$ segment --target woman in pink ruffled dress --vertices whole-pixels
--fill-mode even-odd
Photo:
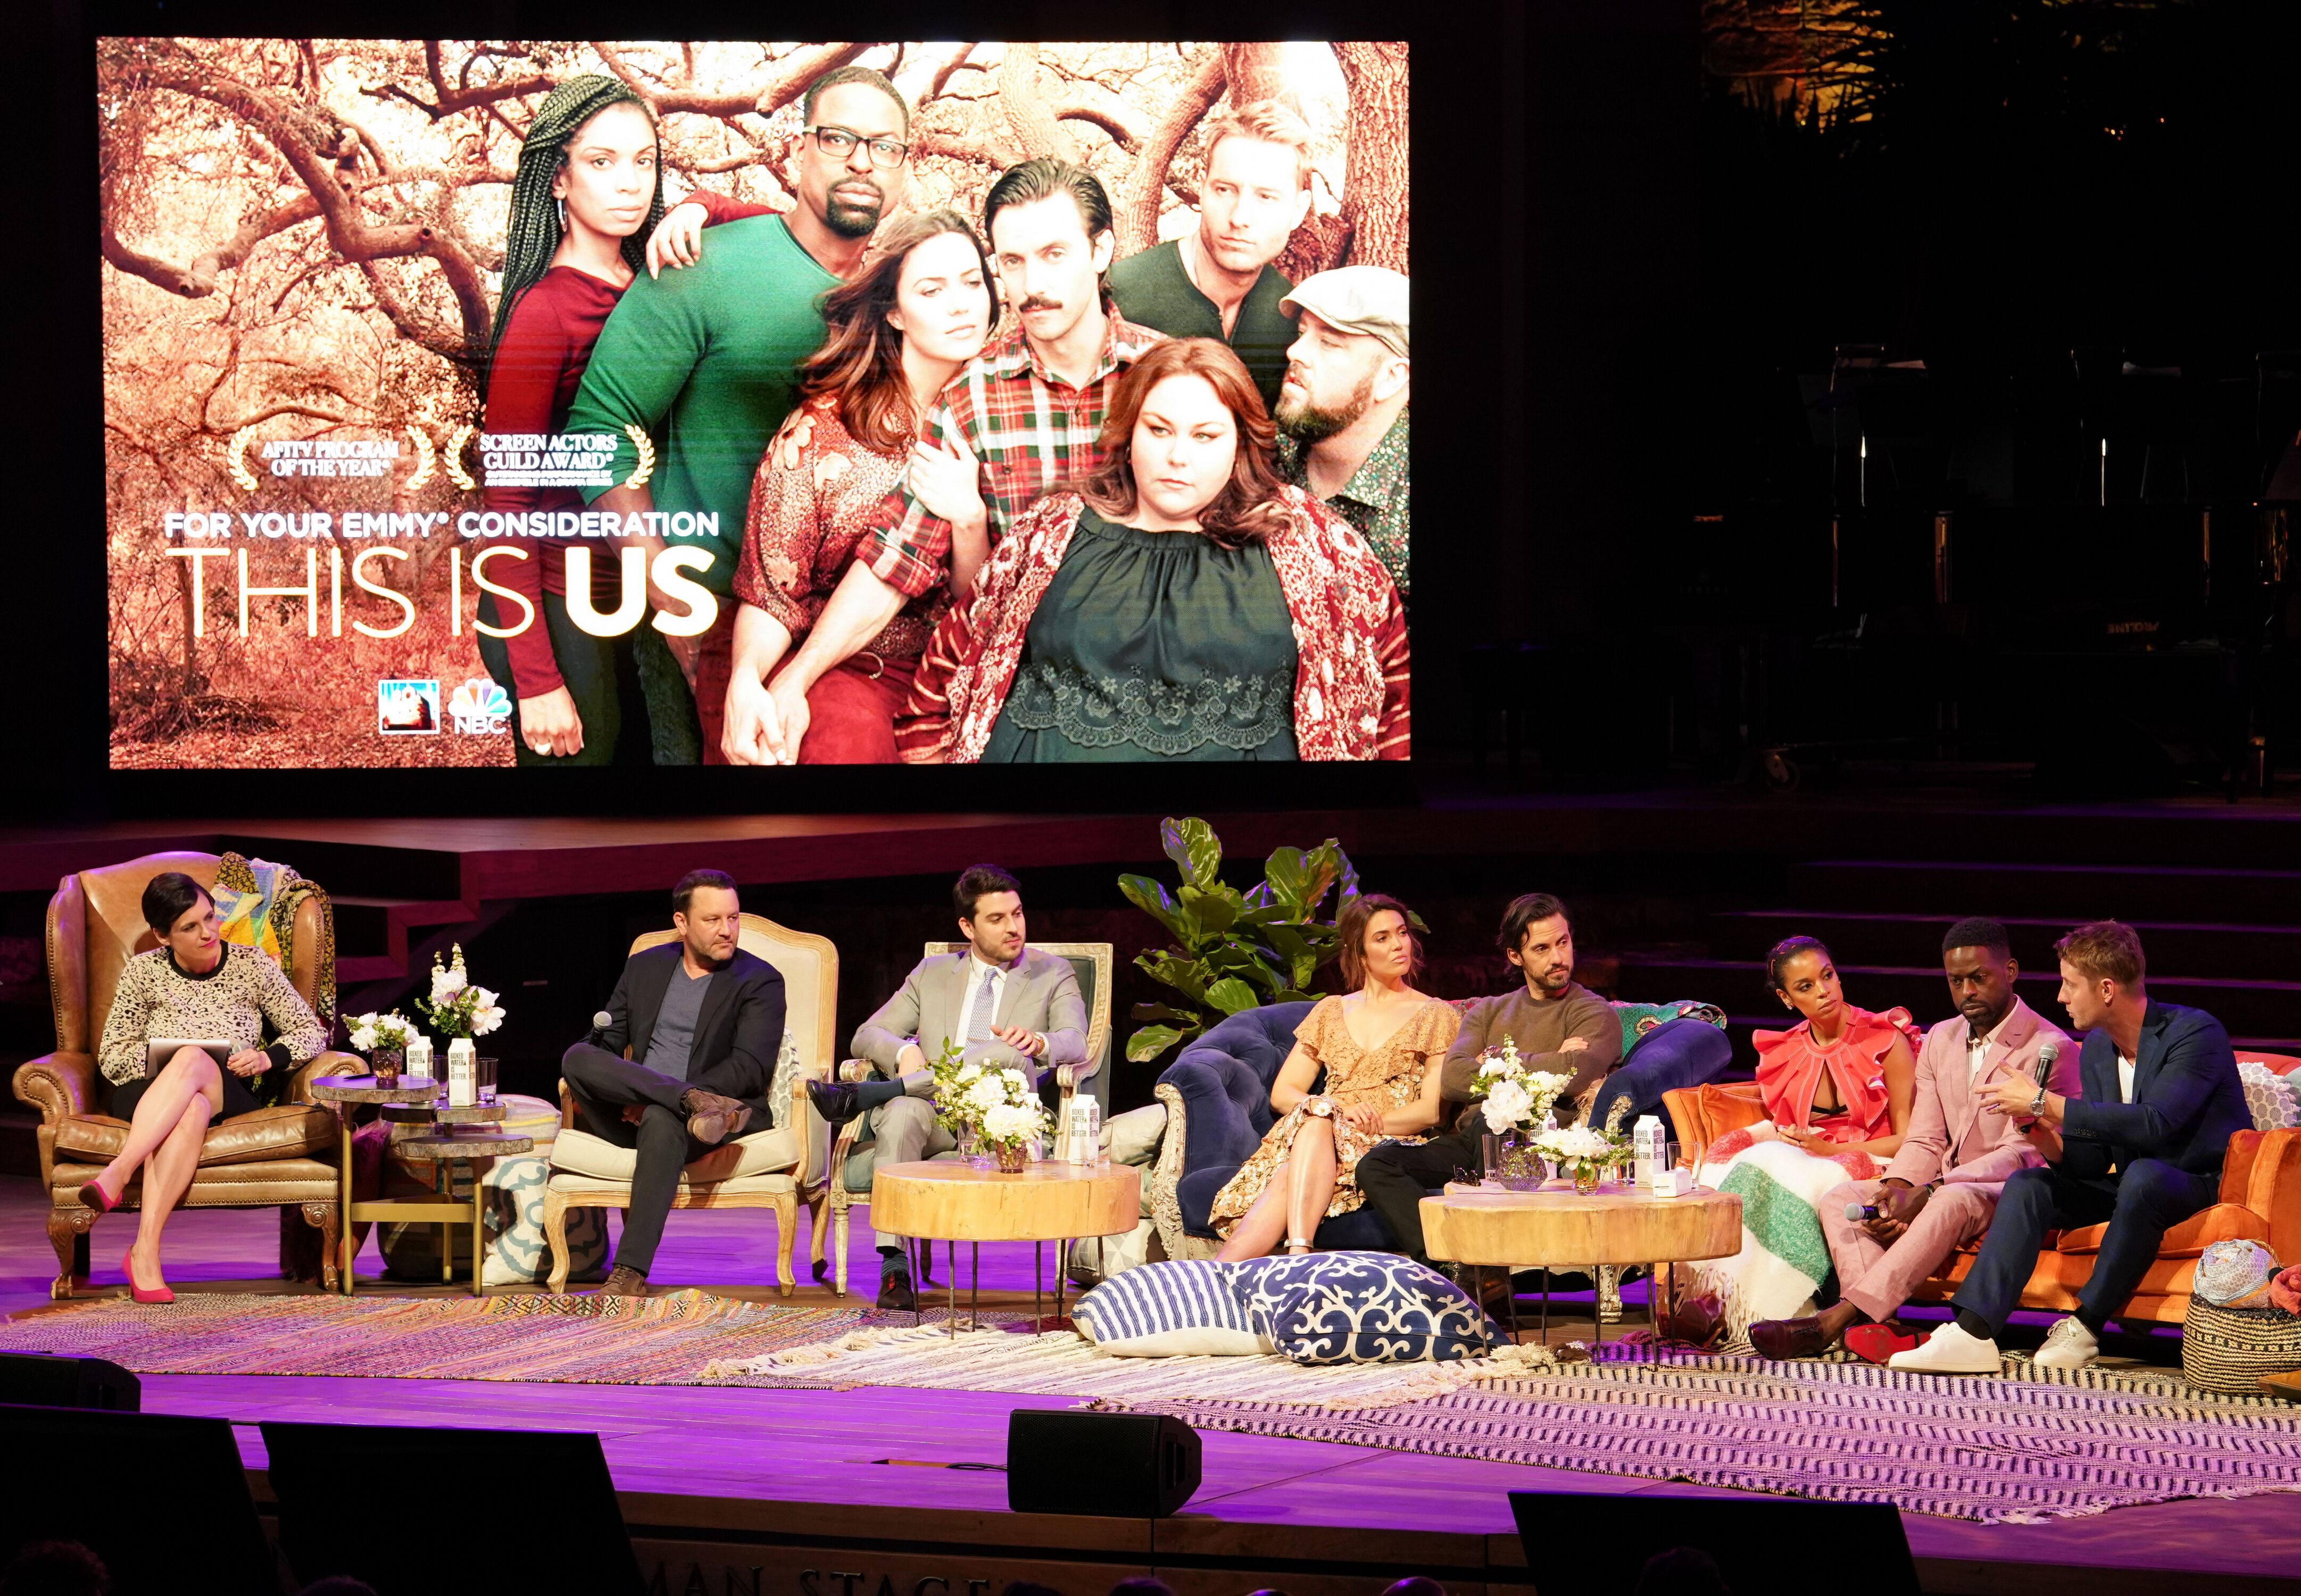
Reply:
[[[1717,1293],[1730,1338],[1739,1341],[1753,1321],[1813,1313],[1813,1294],[1831,1271],[1818,1207],[1828,1191],[1845,1181],[1872,1179],[1901,1145],[1912,1117],[1917,1047],[1922,1038],[1905,1009],[1872,1013],[1848,1004],[1828,948],[1811,937],[1794,937],[1777,945],[1769,955],[1769,978],[1783,1005],[1802,1016],[1787,1032],[1756,1032],[1757,1078],[1767,1118],[1718,1138],[1700,1160],[1701,1182],[1744,1198],[1744,1245],[1738,1255],[1694,1266],[1702,1288]]]

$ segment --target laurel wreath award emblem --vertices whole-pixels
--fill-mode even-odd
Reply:
[[[447,447],[445,465],[448,475],[458,489],[466,491],[474,489],[478,485],[463,464],[464,451],[474,433],[474,428],[468,422],[456,427]]]
[[[406,490],[413,491],[423,487],[430,481],[435,472],[436,458],[435,446],[426,432],[409,423],[404,429],[414,443],[418,459],[417,470],[406,485]]]
[[[623,484],[626,488],[639,488],[647,484],[655,468],[656,457],[654,449],[645,431],[635,424],[627,424],[623,430],[634,445],[638,456],[635,469]]]
[[[244,451],[259,428],[252,423],[242,427],[234,432],[228,446],[228,463],[230,472],[235,482],[245,491],[251,493],[257,491],[260,483],[245,464]]]

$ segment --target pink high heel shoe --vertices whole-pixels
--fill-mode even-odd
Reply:
[[[92,1180],[81,1185],[77,1193],[79,1203],[99,1216],[108,1213],[119,1206],[121,1199],[105,1194],[99,1180]]]
[[[170,1304],[175,1300],[175,1294],[166,1286],[148,1291],[136,1284],[133,1274],[132,1250],[123,1254],[122,1263],[123,1273],[126,1276],[132,1299],[138,1304]]]

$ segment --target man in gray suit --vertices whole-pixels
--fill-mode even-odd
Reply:
[[[1058,1065],[1085,1063],[1085,1004],[1068,960],[1026,948],[1025,914],[1017,879],[994,865],[977,865],[962,873],[953,889],[953,903],[966,950],[926,957],[911,972],[899,990],[857,1030],[853,1052],[871,1064],[878,1077],[858,1083],[807,1082],[808,1093],[824,1119],[835,1126],[866,1113],[881,1166],[919,1159],[955,1148],[955,1139],[935,1118],[931,1059],[955,1040],[966,1060],[992,1068],[1019,1068],[1041,1077]],[[882,1231],[876,1237],[882,1268],[880,1308],[911,1310],[916,1302],[900,1237]]]

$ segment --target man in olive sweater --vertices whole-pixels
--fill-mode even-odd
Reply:
[[[1570,1122],[1621,1056],[1621,1023],[1611,1005],[1573,982],[1574,954],[1571,923],[1564,904],[1546,893],[1528,893],[1511,901],[1503,916],[1496,944],[1524,976],[1524,989],[1482,999],[1468,1011],[1443,1065],[1442,1094],[1448,1101],[1468,1105],[1480,1053],[1511,1039],[1527,1069],[1566,1074],[1572,1078],[1552,1110],[1562,1124]],[[1419,1213],[1420,1199],[1460,1170],[1477,1173],[1483,1166],[1480,1121],[1466,1107],[1454,1130],[1418,1143],[1381,1142],[1363,1157],[1357,1168],[1357,1183],[1382,1215],[1410,1258],[1428,1265]]]

